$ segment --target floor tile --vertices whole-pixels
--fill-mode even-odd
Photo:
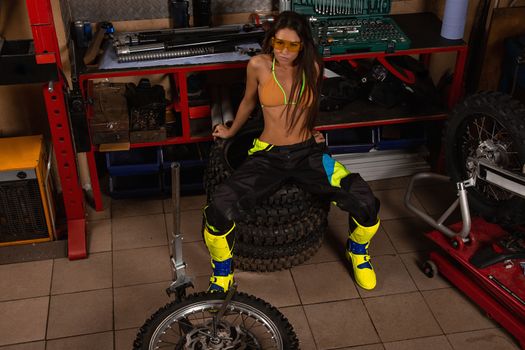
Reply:
[[[372,263],[376,272],[377,278],[377,286],[372,290],[358,289],[360,295],[365,298],[370,297],[416,291],[417,289],[401,260],[397,255],[383,255],[372,258]]]
[[[332,204],[330,208],[328,216],[328,220],[331,225],[348,225],[348,212],[344,211],[336,206]]]
[[[111,207],[112,201],[110,197],[103,195],[102,196],[102,203],[103,207],[101,211],[96,211],[91,205],[87,204],[85,205],[86,213],[86,217],[88,221],[95,221],[100,220],[111,219]]]
[[[455,185],[451,183],[427,187],[419,187],[414,189],[414,194],[425,210],[429,215],[443,214],[457,198],[457,191]]]
[[[302,350],[317,350],[307,319],[302,306],[294,306],[292,307],[287,307],[279,309],[279,310],[288,320],[294,329],[299,341],[300,346],[298,347]]]
[[[384,347],[382,343],[379,343],[377,344],[364,345],[360,346],[347,347],[336,349],[339,350],[384,350]]]
[[[302,265],[321,263],[328,262],[341,261],[344,257],[344,248],[332,237],[332,233],[329,228],[328,232],[325,236],[324,242],[318,251],[309,259]]]
[[[454,350],[450,344],[445,336],[436,336],[434,337],[420,338],[407,340],[388,343],[385,343],[384,346],[386,350],[419,350],[423,349],[428,350]]]
[[[47,338],[50,339],[80,335],[109,331],[113,329],[113,298],[111,289],[104,289],[92,291],[57,295],[51,297],[49,312],[49,316],[47,334]]]
[[[47,343],[46,350],[68,350],[72,349],[79,350],[113,350],[113,332],[105,332],[103,333],[98,333],[80,336],[50,340]]]
[[[210,276],[208,275],[203,275],[205,276],[200,276],[194,277],[196,276],[189,276],[192,278],[193,288],[188,288],[187,291],[188,294],[199,293],[197,292],[207,291],[207,290],[209,286],[209,282]]]
[[[448,334],[447,337],[455,350],[516,350],[520,348],[516,340],[500,329],[490,329],[488,330],[483,330],[452,334]]]
[[[438,335],[443,334],[440,328],[419,292],[369,298],[363,300],[382,341],[386,342]]]
[[[181,213],[181,220],[180,233],[183,234],[184,242],[188,242],[199,241],[203,240],[202,229],[202,218],[203,218],[201,210],[188,210]],[[173,217],[171,213],[165,215],[168,239],[171,241],[171,237],[173,229]]]
[[[382,225],[387,235],[398,253],[406,253],[420,251],[428,251],[432,246],[430,241],[424,234],[432,230],[430,227],[421,220],[417,218],[407,218],[403,219],[386,220],[382,221]]]
[[[39,261],[0,265],[0,301],[29,298],[34,297],[49,295],[51,280],[53,260]]]
[[[168,246],[159,246],[153,247],[137,249],[115,251],[113,254],[113,269],[114,277],[113,281],[115,287],[120,287],[130,285],[145,283],[158,282],[172,279]]]
[[[294,306],[301,304],[291,274],[289,270],[284,270],[280,271],[266,273],[248,272],[240,271],[235,273],[235,277],[239,290],[246,293],[254,295],[262,299],[276,307]]]
[[[202,210],[206,204],[206,195],[196,195],[192,196],[180,196],[180,210],[183,211],[196,209],[198,210]],[[163,200],[164,212],[169,214],[172,210],[172,199],[171,198]]]
[[[359,294],[354,283],[348,267],[341,262],[330,262],[325,263],[297,266],[291,269],[293,278],[303,305],[308,304],[333,301],[347,299],[358,298]]]
[[[115,305],[114,312],[114,316],[115,330],[134,328],[142,326],[147,319],[155,312],[166,304],[171,301],[168,297],[165,291],[169,285],[168,281],[156,283],[117,288],[114,289],[114,301]]]
[[[12,301],[0,302],[0,329],[0,346],[4,345],[42,340],[46,337],[46,324],[48,312],[49,297],[42,297]]]
[[[133,343],[139,330],[138,326],[137,328],[128,329],[115,331],[115,350],[129,350],[133,348]]]
[[[74,260],[64,259],[57,259],[54,261],[51,294],[60,294],[99,289],[112,288],[112,252],[104,252],[100,253],[90,254],[87,259]]]
[[[45,341],[41,341],[37,342],[34,342],[19,344],[10,345],[2,347],[0,347],[0,350],[45,350],[46,345]]]
[[[423,296],[443,330],[445,334],[499,327],[496,323],[487,318],[484,312],[482,311],[458,290],[454,288],[436,290],[422,292]]]
[[[150,199],[138,198],[136,199],[128,199],[124,200],[114,199],[112,200],[111,209],[111,213],[113,218],[118,218],[141,215],[155,214],[159,213],[163,213],[163,199]]]
[[[408,186],[411,177],[396,177],[394,178],[384,179],[371,181],[367,181],[372,191],[395,189],[406,189]]]
[[[111,230],[112,225],[111,220],[107,219],[106,220],[92,221],[87,221],[87,230],[88,252],[93,253],[111,251],[112,247]]]
[[[183,243],[183,258],[187,265],[186,274],[194,276],[210,276],[212,271],[210,260],[210,256],[207,248],[203,241]]]
[[[156,214],[152,215],[149,215],[119,218],[113,219],[112,231],[113,245],[113,250],[129,249],[156,246],[165,245],[167,244],[166,227],[164,218],[164,214]]]
[[[305,305],[304,309],[312,331],[314,338],[319,349],[327,349],[379,343],[379,339],[377,334],[365,308],[361,300],[355,299],[328,303]]]
[[[394,189],[390,190],[383,190],[374,192],[375,196],[380,200],[381,205],[379,215],[382,221],[386,220],[404,218],[409,217],[413,217],[416,215],[410,211],[405,207],[404,203],[405,189]],[[417,199],[418,198],[412,197],[412,204],[419,209],[424,211],[422,206]]]
[[[416,285],[420,291],[437,289],[450,287],[452,285],[438,273],[438,274],[431,278],[428,277],[423,273],[422,266],[428,258],[428,252],[416,252],[414,253],[410,253],[400,254],[400,257]]]
[[[369,254],[373,257],[382,255],[386,255],[395,254],[396,251],[384,229],[381,225],[380,227],[375,235],[372,239],[369,248]]]

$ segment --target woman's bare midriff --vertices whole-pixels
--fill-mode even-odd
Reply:
[[[280,146],[290,145],[302,142],[308,140],[312,136],[311,132],[302,128],[303,123],[306,111],[305,111],[299,116],[299,120],[296,126],[291,130],[289,130],[286,118],[285,106],[272,106],[263,108],[264,122],[264,128],[262,133],[259,138],[260,140],[273,145]]]

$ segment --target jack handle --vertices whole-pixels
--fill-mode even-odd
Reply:
[[[186,274],[186,264],[183,259],[182,250],[182,242],[183,238],[180,229],[180,164],[176,162],[171,163],[172,187],[172,199],[173,225],[172,238],[171,261],[171,265],[173,276],[173,281],[166,290],[168,295],[174,293],[179,300],[184,297],[187,287],[193,287],[192,278]]]
[[[471,219],[468,202],[466,187],[473,185],[472,179],[456,183],[458,193],[458,197],[442,215],[438,220],[436,220],[412,204],[410,200],[412,195],[415,182],[422,179],[431,179],[440,180],[446,182],[450,182],[450,177],[434,173],[427,172],[423,172],[414,175],[411,179],[405,195],[405,206],[424,221],[447,236],[453,238],[459,236],[464,240],[467,240],[471,227]],[[451,215],[458,206],[460,206],[461,215],[463,224],[461,231],[456,232],[443,225],[444,221]]]

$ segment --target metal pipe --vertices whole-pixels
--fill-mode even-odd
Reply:
[[[416,174],[412,177],[406,192],[404,201],[406,207],[431,226],[449,237],[454,237],[459,236],[465,240],[470,232],[471,224],[471,220],[468,203],[466,190],[463,181],[457,184],[458,188],[459,202],[463,224],[461,231],[457,232],[453,231],[444,225],[442,224],[453,211],[452,207],[457,207],[457,201],[454,202],[445,213],[449,215],[445,215],[445,214],[440,217],[439,222],[415,206],[410,202],[415,182],[421,179],[434,179],[449,182],[450,178],[446,176],[433,173],[424,172]]]

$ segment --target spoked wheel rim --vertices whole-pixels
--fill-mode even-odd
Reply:
[[[475,114],[467,118],[459,129],[461,133],[458,148],[458,161],[463,161],[463,178],[467,179],[477,175],[477,167],[480,160],[484,159],[496,165],[500,168],[513,172],[518,173],[522,172],[520,157],[515,142],[512,137],[512,132],[497,120],[488,115],[482,114]],[[511,193],[485,181],[480,180],[476,182],[476,192],[486,200],[493,202],[501,202],[514,198]]]
[[[191,304],[174,311],[159,324],[155,330],[149,343],[149,349],[186,349],[191,350],[232,349],[260,350],[273,349],[283,349],[283,340],[278,329],[269,317],[259,310],[247,304],[231,301],[228,305],[227,310],[219,323],[214,325],[213,316],[217,313],[221,306],[223,300],[209,300]],[[213,334],[213,326],[217,329],[215,338]]]

